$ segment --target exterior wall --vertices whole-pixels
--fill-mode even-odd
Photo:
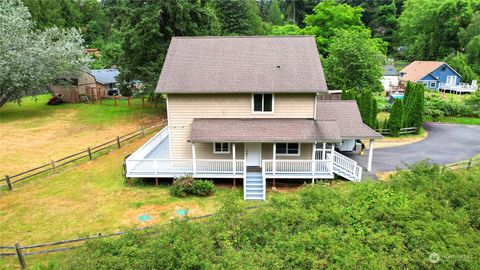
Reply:
[[[300,155],[298,156],[276,156],[276,159],[280,160],[285,159],[311,160],[312,158],[312,144],[310,143],[301,143],[300,148]],[[273,143],[262,143],[262,160],[272,160],[273,158]]]
[[[196,157],[198,159],[232,159],[232,143],[230,146],[230,153],[228,154],[214,154],[213,151],[213,143],[195,143]],[[236,159],[244,159],[244,144],[242,143],[235,143],[236,153]],[[191,156],[187,157],[184,158],[188,159],[190,159],[193,157]],[[191,148],[191,144],[188,144],[190,148]]]
[[[461,81],[461,77],[456,73],[448,66],[444,64],[432,72],[431,71],[431,76],[432,74],[434,78],[438,78],[438,82],[439,81],[442,83],[446,83],[448,75],[449,76],[455,76],[456,78],[456,85],[459,85]]]
[[[191,125],[194,118],[313,118],[315,109],[315,94],[274,94],[274,113],[252,113],[252,94],[170,94],[167,98],[168,119],[170,130],[170,146],[172,159],[190,159],[192,156],[190,143],[188,141],[191,135]],[[197,156],[209,156],[212,152],[211,143],[209,147],[197,147]],[[219,158],[225,158],[227,155],[215,154]]]
[[[380,80],[383,86],[384,90],[389,90],[393,87],[397,87],[399,84],[399,77],[397,76],[383,76]]]
[[[91,87],[95,87],[96,85],[96,81],[94,77],[90,74],[85,72],[79,77],[78,82],[78,91],[80,95],[85,94],[87,94],[86,89],[87,86]]]

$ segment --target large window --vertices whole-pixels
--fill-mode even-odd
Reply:
[[[300,144],[298,143],[277,143],[276,146],[276,155],[282,156],[283,155],[289,155],[296,156],[300,155]]]
[[[273,102],[274,102],[273,98],[273,94],[253,94],[252,100],[253,106],[252,105],[253,112],[259,112],[257,113],[266,112],[273,112]]]
[[[430,82],[430,88],[436,88],[436,82]]]
[[[221,142],[217,142],[213,144],[213,152],[216,154],[226,154],[230,153],[230,145],[229,143]]]

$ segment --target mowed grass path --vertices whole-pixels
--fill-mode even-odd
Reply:
[[[20,106],[15,103],[7,103],[0,110],[0,175],[15,174],[40,165],[47,163],[51,160],[60,158],[82,150],[89,146],[94,146],[139,128],[138,127],[158,123],[166,113],[154,108],[137,108],[119,107],[85,104],[63,104],[55,106],[46,105],[50,95],[40,95],[35,98],[29,97],[24,98]]]

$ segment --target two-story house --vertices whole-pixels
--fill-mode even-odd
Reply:
[[[168,126],[126,159],[127,177],[148,178],[160,178],[192,175],[198,178],[211,179],[216,178],[243,179],[244,199],[265,199],[266,179],[328,179],[338,175],[352,181],[361,181],[362,168],[354,161],[336,151],[335,147],[352,149],[356,139],[370,139],[368,171],[372,168],[373,140],[382,136],[363,124],[355,101],[323,100],[328,93],[325,78],[314,38],[310,36],[266,37],[176,37],[172,39],[159,79],[156,92],[166,94],[168,115]]]

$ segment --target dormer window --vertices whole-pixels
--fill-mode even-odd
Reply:
[[[273,105],[274,101],[273,94],[253,94],[252,97],[252,109],[254,113],[269,113],[273,112]]]

